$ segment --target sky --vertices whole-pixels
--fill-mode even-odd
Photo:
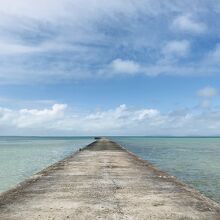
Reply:
[[[216,0],[110,0],[18,0],[0,0],[0,135],[152,135],[169,135],[173,136],[200,135],[220,135],[220,22],[220,2]]]

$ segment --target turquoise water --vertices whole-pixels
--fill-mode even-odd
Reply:
[[[0,137],[0,192],[4,191],[14,186],[28,177],[48,166],[54,163],[80,148],[92,142],[94,139],[87,137],[53,137],[55,138],[49,137]]]
[[[220,138],[209,137],[203,138],[194,137],[182,138],[158,137],[112,137],[110,138],[121,144],[129,150],[142,158],[147,160],[162,170],[167,172],[172,175],[175,176],[182,181],[192,186],[203,193],[207,196],[217,201],[220,201]]]
[[[142,158],[147,160],[162,170],[166,171],[186,183],[194,187],[216,201],[220,201],[220,138],[180,138],[158,137],[110,137],[114,140],[121,144],[129,150]],[[94,138],[86,137],[4,137],[0,137],[0,192],[8,189],[14,186],[21,181],[46,167],[67,156],[78,149],[92,142]]]

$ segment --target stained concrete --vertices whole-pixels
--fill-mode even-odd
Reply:
[[[166,219],[179,220],[220,220],[220,205],[202,195],[195,190],[180,182],[166,173],[159,171],[147,162],[140,159],[127,151],[117,144],[105,139],[101,139],[91,144],[77,153],[57,163],[25,181],[15,188],[4,193],[0,197],[0,220],[53,220],[72,219],[76,220],[111,219],[119,219],[142,220],[147,219],[162,220]]]

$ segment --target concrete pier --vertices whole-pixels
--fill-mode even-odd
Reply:
[[[140,159],[134,155],[128,152],[117,144],[105,139],[100,139],[78,152],[46,169],[22,183],[15,188],[4,193],[0,197],[0,220],[58,220],[67,219],[82,220],[105,219],[154,220],[163,220],[167,219],[176,220],[220,220],[220,205],[202,195],[195,190],[181,183],[174,178],[163,172],[159,171],[147,162]]]

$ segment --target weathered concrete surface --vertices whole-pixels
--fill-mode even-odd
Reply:
[[[157,220],[171,219],[188,220],[186,219],[209,220],[220,219],[220,206],[216,203],[164,173],[157,170],[145,161],[139,159],[125,150],[115,143],[105,140],[99,140],[83,150],[72,156],[50,167],[23,183],[18,187],[3,194],[0,198],[0,220],[19,220],[74,219],[78,220],[85,219],[91,220],[96,219],[138,219],[142,220],[147,219],[159,219]]]

